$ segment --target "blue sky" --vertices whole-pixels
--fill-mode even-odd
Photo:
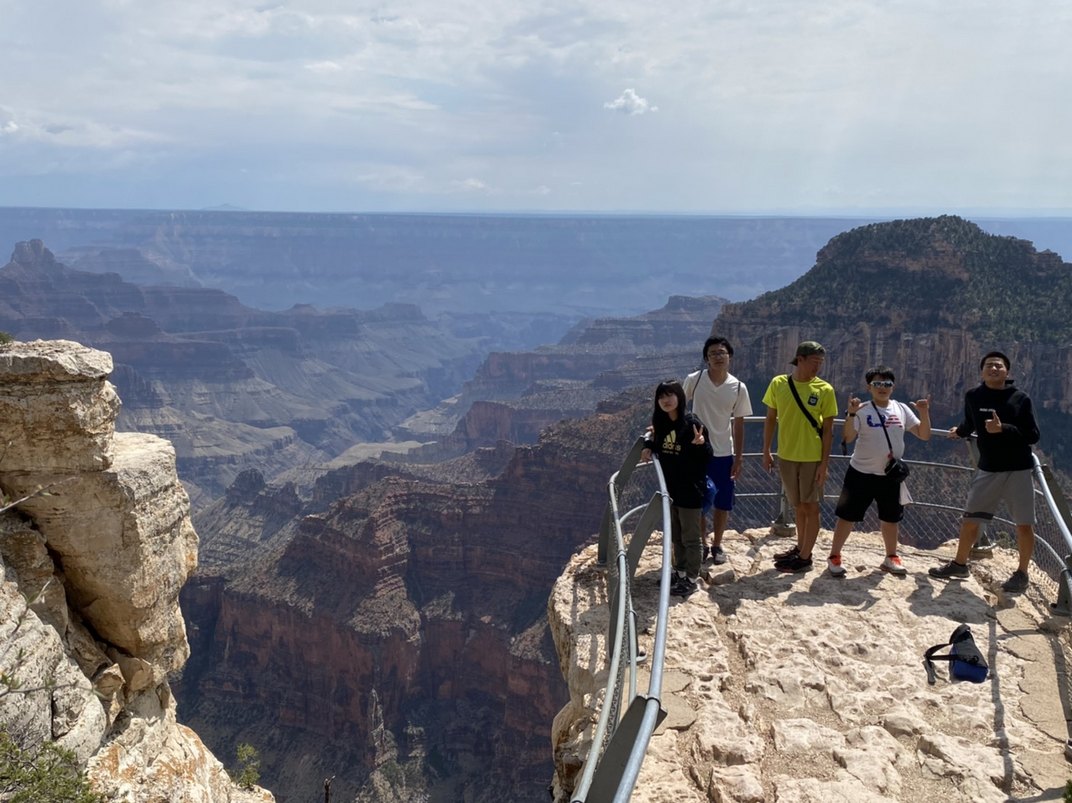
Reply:
[[[251,2],[239,0],[0,0],[0,205],[200,209],[225,204],[260,210],[329,211],[562,211],[749,214],[882,214],[979,213],[1072,214],[1072,5],[1064,0],[830,0],[675,0],[669,4],[638,0],[458,0]]]

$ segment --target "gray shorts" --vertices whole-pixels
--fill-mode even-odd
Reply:
[[[1032,478],[1032,469],[1002,472],[988,472],[980,470],[973,477],[963,515],[964,519],[983,521],[992,520],[1000,502],[1004,501],[1015,525],[1033,525],[1035,520],[1034,509],[1034,488]]]

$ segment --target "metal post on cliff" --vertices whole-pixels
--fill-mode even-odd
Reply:
[[[335,776],[330,776],[332,777],[324,779],[324,803],[330,803],[330,799],[331,793],[330,788]]]

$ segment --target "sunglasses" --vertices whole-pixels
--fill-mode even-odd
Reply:
[[[891,388],[894,386],[894,382],[890,380],[874,380],[870,382],[870,386],[877,388]]]

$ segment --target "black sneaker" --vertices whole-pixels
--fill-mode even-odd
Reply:
[[[711,548],[711,559],[714,565],[721,565],[727,563],[727,557],[723,549],[719,544]]]
[[[953,560],[951,560],[943,566],[929,569],[928,574],[932,577],[942,579],[967,578],[970,574],[967,564],[960,564]]]
[[[1027,574],[1017,569],[1002,586],[1002,591],[1013,593],[1017,593],[1026,590],[1029,584],[1029,579]]]
[[[705,544],[702,548],[702,558],[701,562],[707,562],[708,560],[713,558],[713,549],[709,547]]]
[[[679,575],[673,570],[670,577],[670,593],[674,593],[674,591],[685,579],[685,575]]]
[[[775,562],[785,561],[799,556],[800,549],[798,545],[794,545],[792,548],[775,554],[774,556]]]
[[[698,585],[697,582],[686,577],[676,586],[671,589],[670,594],[674,596],[688,597],[698,589]]]
[[[812,562],[811,558],[805,559],[798,556],[774,564],[779,571],[797,573],[810,571],[812,567]]]

